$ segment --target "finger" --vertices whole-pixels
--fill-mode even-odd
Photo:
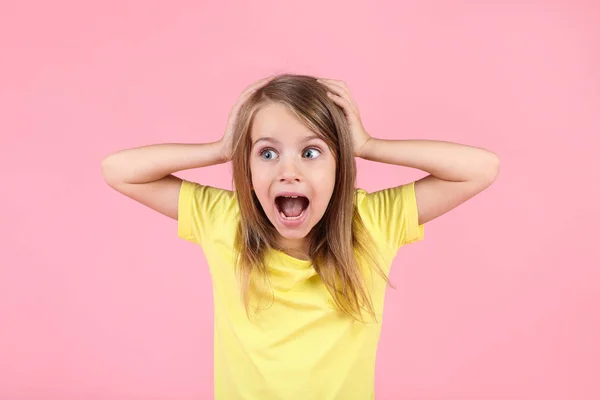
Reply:
[[[277,76],[275,75],[270,75],[256,82],[255,86],[262,86],[266,84],[272,80]]]
[[[242,103],[248,98],[257,90],[263,87],[275,78],[275,74],[270,76],[266,77],[254,83],[245,89],[243,93],[240,96],[238,103]]]
[[[318,79],[319,82],[324,84],[328,87],[336,88],[340,91],[346,92],[346,93],[350,94],[349,90],[345,87],[339,83],[339,81],[332,80],[326,79]]]
[[[276,76],[273,75],[266,77],[255,82],[249,86],[243,91],[242,96],[247,95],[259,89],[264,86],[272,80],[272,79]]]
[[[337,86],[332,85],[327,87],[331,90],[328,91],[341,98],[345,101],[346,107],[348,107],[350,111],[358,115],[359,111],[357,106],[352,99],[350,95],[349,95]],[[330,95],[330,98],[335,99],[331,97]]]
[[[321,83],[325,84],[329,88],[336,94],[345,98],[352,106],[353,110],[357,113],[359,113],[358,106],[354,100],[348,88],[335,82],[342,82],[340,81],[327,80]]]
[[[347,117],[351,117],[353,113],[354,110],[350,103],[345,98],[341,96],[331,92],[327,92],[328,97],[330,98],[337,104],[341,107]]]
[[[345,90],[346,92],[350,94],[350,90],[348,86],[345,82],[340,80],[326,79],[320,79],[317,81],[323,81],[323,82],[338,86]]]
[[[344,84],[344,81],[332,79],[326,78],[319,78],[316,80],[323,81],[331,82],[333,83]]]
[[[254,83],[247,88],[245,92],[251,92],[256,90],[262,87],[272,80],[275,76],[273,75],[262,79]]]

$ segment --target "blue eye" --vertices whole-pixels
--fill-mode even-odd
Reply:
[[[274,150],[269,148],[262,150],[259,154],[263,160],[271,160],[275,158],[276,158],[276,154]],[[266,157],[264,156],[267,154],[268,154],[270,153],[273,155]]]
[[[321,153],[320,150],[319,150],[315,148],[310,148],[305,150],[304,155],[309,154],[309,156],[306,158],[314,158],[318,157]],[[311,157],[310,155],[311,153],[312,151],[315,155]]]

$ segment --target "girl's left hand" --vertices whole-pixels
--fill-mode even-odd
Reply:
[[[326,86],[329,90],[328,95],[337,105],[341,107],[348,121],[352,137],[353,148],[355,157],[361,157],[361,151],[365,145],[371,138],[370,136],[363,126],[360,117],[358,107],[353,99],[349,90],[345,82],[337,80],[325,79],[321,78],[316,81]]]

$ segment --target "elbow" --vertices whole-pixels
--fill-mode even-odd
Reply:
[[[500,158],[498,154],[494,153],[492,153],[491,170],[493,176],[493,180],[494,180],[498,177],[500,169]]]
[[[500,159],[497,154],[492,152],[488,152],[488,154],[484,163],[482,166],[481,171],[482,179],[485,180],[489,187],[497,178],[499,174],[500,168]]]
[[[101,164],[101,171],[104,179],[107,184],[112,187],[117,182],[118,178],[116,173],[119,168],[115,168],[115,164],[111,154],[102,159]]]
[[[500,168],[500,160],[498,155],[490,151],[485,151],[480,157],[477,162],[473,164],[469,180],[479,186],[488,187],[497,179]]]

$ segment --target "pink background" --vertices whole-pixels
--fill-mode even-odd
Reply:
[[[202,142],[220,139],[230,108],[247,84],[275,72],[305,73],[347,81],[359,105],[364,123],[373,136],[384,138],[423,138],[454,141],[490,148],[501,156],[500,179],[484,193],[427,226],[426,240],[403,249],[397,257],[391,277],[398,289],[388,291],[385,321],[377,360],[376,399],[600,399],[600,263],[598,239],[600,99],[600,5],[594,1],[526,2],[514,7],[501,1],[475,2],[265,1],[251,2],[111,1],[10,1],[0,4],[0,170],[2,175],[0,220],[0,399],[207,399],[212,397],[212,298],[209,274],[200,249],[176,237],[176,223],[109,189],[99,171],[102,157],[117,149],[161,142]],[[420,171],[359,160],[359,186],[371,191],[422,177]],[[231,188],[229,164],[180,174],[206,184]]]

